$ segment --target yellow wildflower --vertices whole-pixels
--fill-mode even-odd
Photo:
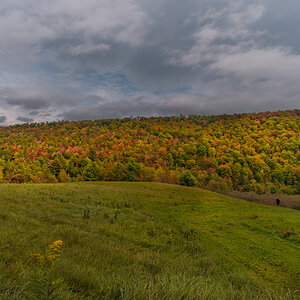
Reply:
[[[38,263],[43,263],[45,261],[45,257],[42,255],[38,253],[34,253],[36,254],[31,254],[36,260]]]
[[[52,244],[48,246],[47,254],[47,258],[49,261],[53,261],[57,259],[61,254],[61,250],[63,243],[61,240],[58,240],[52,243]]]

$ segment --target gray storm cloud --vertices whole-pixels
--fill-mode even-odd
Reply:
[[[17,121],[23,122],[26,123],[30,123],[34,121],[34,119],[32,118],[23,117],[19,116],[17,119]]]
[[[184,4],[178,0],[159,0],[151,3],[145,0],[87,0],[83,2],[67,0],[41,1],[33,0],[16,1],[2,0],[0,6],[0,106],[0,124],[65,119],[75,120],[144,115],[213,114],[299,108],[300,44],[297,33],[300,26],[297,13],[300,9],[300,4],[295,0],[284,3],[277,0],[272,1],[205,1],[187,0]]]
[[[5,116],[0,116],[0,123],[5,123],[7,119],[7,117]]]

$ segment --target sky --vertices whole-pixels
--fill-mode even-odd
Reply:
[[[161,116],[199,114],[204,115],[283,110],[299,108],[300,100],[300,0],[281,1],[277,0],[243,1],[233,0],[87,0],[83,1],[69,0],[0,0],[0,126],[18,123],[129,117],[134,116]]]

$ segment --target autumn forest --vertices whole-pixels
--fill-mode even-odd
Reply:
[[[144,117],[71,122],[67,121],[24,124],[0,128],[0,182],[21,183],[25,182],[44,183],[103,180],[108,181],[135,181],[172,183],[193,186],[197,186],[217,191],[228,190],[253,191],[259,194],[283,192],[289,194],[296,194],[300,192],[299,110],[212,116],[200,116],[196,115],[172,117]]]

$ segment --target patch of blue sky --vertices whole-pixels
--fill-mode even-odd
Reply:
[[[172,93],[175,93],[184,94],[189,91],[192,90],[192,86],[181,86],[183,87],[179,87],[177,88],[172,90]]]
[[[60,73],[64,71],[56,65],[58,64],[54,64],[50,62],[41,62],[37,64],[35,68],[33,67],[35,66],[30,65],[30,70],[31,72],[36,71],[51,73]]]
[[[159,89],[154,91],[154,94],[157,95],[162,95],[175,94],[173,93],[180,94],[185,94],[193,89],[192,88],[191,86],[182,86],[171,90],[165,90]]]
[[[78,71],[74,73],[74,79],[81,82],[87,86],[91,88],[111,88],[119,91],[125,94],[129,94],[138,91],[134,84],[132,84],[126,75],[121,71],[100,73],[93,69],[87,69],[83,71]]]

